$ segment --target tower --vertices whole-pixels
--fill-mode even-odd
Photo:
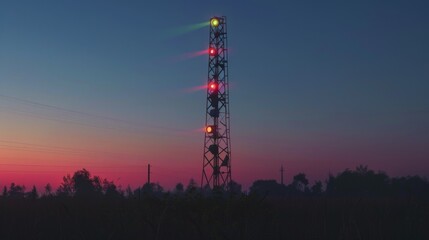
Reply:
[[[203,163],[201,187],[208,185],[211,189],[228,189],[231,178],[231,157],[230,134],[229,101],[228,68],[227,26],[226,23],[226,17],[214,17],[210,19],[210,29],[208,55],[208,77],[207,81],[206,114],[204,145]]]
[[[283,178],[284,168],[283,170],[283,166],[282,164],[280,169],[281,175],[281,185],[284,185]]]

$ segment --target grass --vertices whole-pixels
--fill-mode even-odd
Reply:
[[[405,198],[358,198],[312,197],[264,198],[252,196],[244,196],[230,199],[210,198],[179,198],[171,196],[163,198],[123,199],[106,199],[44,198],[36,200],[24,199],[0,199],[0,239],[361,239],[429,239],[429,202],[421,199]]]

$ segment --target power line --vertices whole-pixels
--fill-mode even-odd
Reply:
[[[37,164],[25,164],[7,163],[0,163],[0,166],[8,166],[13,167],[11,166],[22,167],[41,167],[39,168],[45,167],[62,168],[62,167],[66,168],[70,168],[74,167],[78,168],[82,168],[82,167],[83,166],[73,165],[57,165]],[[95,165],[87,165],[83,167],[83,168],[88,167],[98,168],[107,169],[127,168],[129,168],[132,170],[136,168],[146,168],[146,166],[142,165],[117,165],[113,166]]]
[[[119,122],[136,126],[141,124],[117,118],[115,118],[89,113],[75,110],[57,106],[53,105],[46,104],[38,102],[20,98],[17,97],[0,94],[0,98],[2,98],[19,102],[26,104],[34,105],[36,106],[48,108],[62,111],[71,113],[76,114],[92,117],[100,119],[108,120],[112,121]]]
[[[7,111],[12,112],[17,114],[40,119],[71,124],[90,127],[99,129],[116,131],[132,135],[139,135],[143,133],[147,133],[149,132],[156,133],[152,131],[147,129],[132,129],[128,130],[123,128],[113,127],[104,126],[99,124],[90,124],[86,122],[80,121],[74,121],[67,119],[59,118],[55,118],[33,112],[14,109],[9,107],[1,106],[0,107],[6,110]],[[166,131],[163,133],[168,133],[172,134],[173,132]]]
[[[32,150],[36,150],[40,151],[49,150],[53,150],[59,153],[69,153],[67,152],[78,154],[83,154],[87,153],[100,154],[121,155],[127,155],[141,158],[143,156],[134,155],[127,153],[114,152],[106,151],[99,151],[86,149],[78,148],[62,147],[58,146],[48,145],[35,144],[26,142],[14,141],[4,140],[0,139],[0,146],[15,148],[31,149],[32,145],[33,146],[37,148]],[[18,146],[10,145],[8,144],[12,144],[25,145],[23,146]]]
[[[111,122],[115,122],[141,129],[142,123],[130,121],[118,118],[110,117],[76,110],[62,107],[54,105],[47,104],[39,102],[7,95],[0,94],[0,98],[7,99],[5,100],[13,101],[28,105],[35,106],[48,109],[69,113],[82,116],[90,117],[96,119],[102,120],[106,120]],[[150,124],[145,124],[147,128],[156,129],[160,129],[168,131],[176,131],[181,132],[183,130],[162,126]],[[89,125],[93,127],[95,125]]]

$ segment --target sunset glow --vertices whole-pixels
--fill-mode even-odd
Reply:
[[[222,105],[220,92],[233,85],[228,91],[228,110],[232,118],[218,120],[231,122],[232,179],[241,184],[246,191],[256,179],[280,179],[280,167],[284,165],[285,183],[291,183],[295,174],[305,171],[310,182],[327,179],[329,175],[362,164],[372,169],[385,171],[391,176],[419,175],[429,177],[429,119],[428,108],[429,70],[428,19],[427,8],[412,3],[367,4],[342,2],[338,4],[321,2],[279,1],[274,4],[258,1],[241,2],[228,1],[219,8],[211,1],[197,1],[191,5],[175,0],[166,5],[158,2],[135,1],[125,4],[113,1],[51,1],[47,4],[30,1],[7,1],[0,8],[0,187],[9,186],[12,182],[26,186],[27,191],[34,185],[40,188],[51,182],[55,189],[66,175],[84,168],[93,174],[113,181],[123,188],[141,186],[147,182],[147,165],[151,164],[152,182],[159,182],[166,190],[173,189],[179,181],[185,185],[192,179],[200,184],[202,173],[204,136],[223,133],[222,127],[215,128],[213,123],[206,123],[206,114],[217,116],[223,113],[214,107],[206,107],[206,103]],[[209,43],[209,36],[227,27],[221,16],[228,16],[228,45]],[[230,80],[227,84],[207,74],[209,61],[216,65]],[[229,55],[228,61],[219,58],[227,50]]]

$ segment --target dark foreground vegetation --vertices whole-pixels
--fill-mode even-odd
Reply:
[[[91,175],[85,169],[75,172],[73,176],[64,177],[62,185],[54,192],[48,183],[40,197],[35,188],[26,193],[23,186],[12,184],[9,188],[5,188],[0,203],[0,239],[429,239],[429,184],[425,179],[418,177],[389,178],[386,174],[369,170],[361,166],[354,170],[347,170],[335,176],[331,176],[324,184],[317,182],[310,187],[304,174],[297,174],[290,185],[281,185],[272,180],[256,180],[248,193],[242,193],[240,185],[233,183],[228,192],[218,191],[200,190],[193,180],[185,187],[179,183],[172,192],[166,192],[157,184],[146,184],[142,187],[134,190],[128,188],[124,191],[116,188],[114,183]]]

